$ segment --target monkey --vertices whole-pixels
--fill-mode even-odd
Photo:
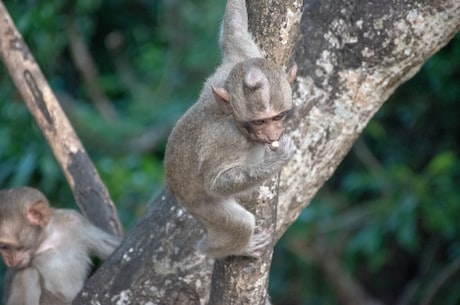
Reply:
[[[205,227],[206,235],[198,244],[198,250],[208,256],[217,259],[232,256],[260,257],[262,249],[270,243],[270,232],[255,233],[255,216],[238,202],[240,197],[252,191],[265,181],[279,172],[295,151],[294,143],[284,132],[284,125],[293,108],[291,86],[296,76],[297,67],[295,64],[287,71],[282,67],[265,58],[248,31],[246,0],[228,0],[226,6],[220,34],[219,43],[222,55],[222,61],[213,74],[206,80],[199,98],[176,123],[167,141],[164,160],[167,187],[180,204]]]
[[[84,217],[76,211],[68,209],[52,209],[47,199],[39,190],[29,187],[20,187],[11,189],[0,190],[0,252],[3,259],[8,268],[5,282],[4,305],[69,305],[83,286],[91,265],[90,255],[95,255],[105,260],[119,244],[121,238],[107,233],[93,225]]]

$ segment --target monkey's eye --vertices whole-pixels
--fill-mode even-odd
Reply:
[[[0,250],[10,250],[11,248],[11,246],[6,244],[0,244]]]
[[[278,121],[282,120],[286,117],[286,113],[284,112],[282,113],[281,113],[278,115],[272,118],[274,121]]]
[[[256,121],[252,121],[251,124],[256,126],[260,126],[266,123],[266,120],[254,120]]]

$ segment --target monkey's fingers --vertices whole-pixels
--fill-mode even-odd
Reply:
[[[260,258],[261,256],[264,252],[265,248],[271,245],[272,243],[272,233],[274,233],[270,230],[265,230],[257,234],[254,234],[244,254],[244,256],[246,256],[256,258]]]

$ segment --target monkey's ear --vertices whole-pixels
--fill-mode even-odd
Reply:
[[[40,200],[32,204],[27,208],[26,212],[26,216],[29,222],[33,225],[37,225],[41,227],[43,227],[47,225],[50,219],[51,215],[51,210],[48,203]]]
[[[297,65],[295,62],[288,71],[287,75],[288,77],[288,81],[291,85],[293,83],[296,77],[297,71]]]
[[[230,95],[228,91],[221,87],[217,87],[211,86],[213,95],[218,104],[225,113],[231,113],[230,103]]]

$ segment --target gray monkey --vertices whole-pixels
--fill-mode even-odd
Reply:
[[[231,255],[258,257],[262,248],[270,242],[269,233],[254,234],[255,217],[236,201],[237,196],[251,191],[278,172],[292,156],[295,148],[291,139],[283,134],[285,121],[292,109],[292,94],[290,84],[294,81],[297,69],[295,65],[286,72],[283,68],[264,58],[262,53],[248,32],[248,26],[246,4],[245,0],[227,0],[220,38],[220,46],[223,57],[222,62],[213,75],[208,78],[198,100],[178,121],[169,138],[165,154],[165,167],[168,187],[177,200],[197,219],[204,224],[208,235],[199,243],[199,250],[211,257],[219,258]]]

